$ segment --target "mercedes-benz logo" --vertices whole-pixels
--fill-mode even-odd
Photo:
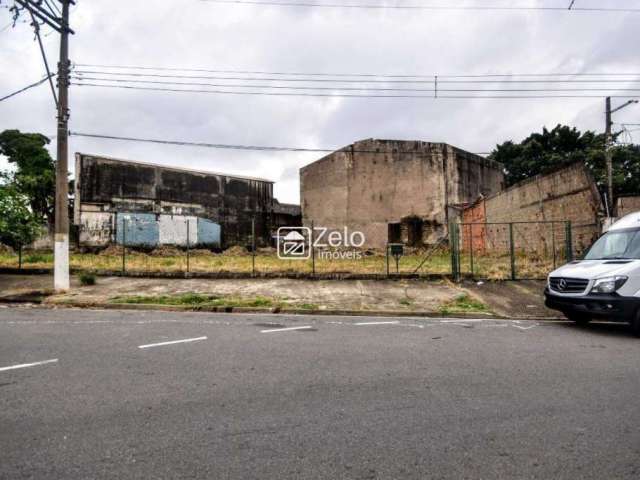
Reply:
[[[565,279],[561,279],[559,282],[559,290],[564,291],[567,287],[567,283]]]

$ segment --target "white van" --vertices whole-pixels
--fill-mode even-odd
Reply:
[[[635,333],[640,336],[640,211],[626,216],[614,223],[608,231],[596,241],[582,260],[576,260],[554,271],[549,275],[545,295],[547,307],[561,311],[567,318],[581,324],[585,324],[595,318],[599,318],[630,323]]]

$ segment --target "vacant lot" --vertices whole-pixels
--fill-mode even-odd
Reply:
[[[138,272],[175,272],[188,271],[192,272],[275,273],[313,273],[313,260],[281,260],[272,252],[258,252],[255,257],[237,247],[222,253],[215,253],[204,250],[191,251],[187,257],[186,251],[168,248],[147,253],[128,249],[123,255],[121,247],[111,247],[106,251],[99,254],[87,253],[73,253],[70,258],[72,268],[83,271],[104,270]],[[383,252],[366,251],[360,259],[323,259],[317,254],[315,261],[315,273],[383,274],[387,273],[387,259]],[[396,262],[393,257],[389,258],[389,272],[451,275],[451,257],[449,251],[443,250],[435,253],[412,252],[400,258],[396,270]],[[493,280],[510,279],[512,274],[512,264],[510,255],[484,254],[471,256],[463,253],[460,264],[462,273],[469,274],[473,271],[475,277]],[[554,259],[518,252],[514,264],[517,278],[544,278],[554,267]],[[22,269],[53,268],[53,255],[49,252],[26,252],[22,258]],[[18,255],[3,252],[0,256],[0,267],[19,267]]]

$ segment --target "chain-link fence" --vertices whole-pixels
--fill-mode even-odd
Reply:
[[[468,276],[481,279],[544,279],[548,273],[560,265],[573,259],[572,224],[568,221],[539,221],[535,222],[489,223],[469,223],[451,224],[450,231],[452,250],[452,272],[454,277]]]
[[[193,219],[186,219],[183,225],[173,222],[172,229],[159,232],[156,224],[133,216],[121,215],[107,246],[90,251],[76,250],[71,253],[70,264],[75,271],[97,271],[136,275],[197,275],[262,276],[266,275],[335,277],[370,276],[389,278],[400,276],[427,277],[437,275],[450,275],[457,279],[464,277],[493,280],[542,279],[551,271],[588,247],[590,229],[573,227],[570,222],[552,221],[497,223],[451,223],[448,234],[434,245],[421,248],[392,243],[383,248],[313,247],[305,258],[283,258],[278,253],[276,237],[269,245],[264,236],[256,235],[255,225],[251,225],[251,232],[244,244],[221,248],[221,233],[209,225],[200,225]],[[53,267],[53,254],[46,252],[0,253],[0,267],[32,269]]]

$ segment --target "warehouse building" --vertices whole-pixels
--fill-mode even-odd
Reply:
[[[114,241],[134,246],[154,247],[165,244],[184,246],[221,247],[238,244],[247,245],[251,242],[252,222],[255,221],[257,244],[264,245],[270,242],[273,214],[273,182],[265,179],[227,175],[77,153],[74,207],[74,223],[77,229],[80,246],[88,247],[103,247]]]
[[[504,181],[503,171],[500,164],[444,143],[368,139],[345,147],[299,170],[303,224],[307,226],[313,224],[332,230],[342,230],[346,228],[364,233],[366,247],[381,248],[388,243],[400,242],[414,246],[435,243],[446,234],[449,216],[460,214],[449,206],[473,202],[481,195],[488,196],[502,190]]]

